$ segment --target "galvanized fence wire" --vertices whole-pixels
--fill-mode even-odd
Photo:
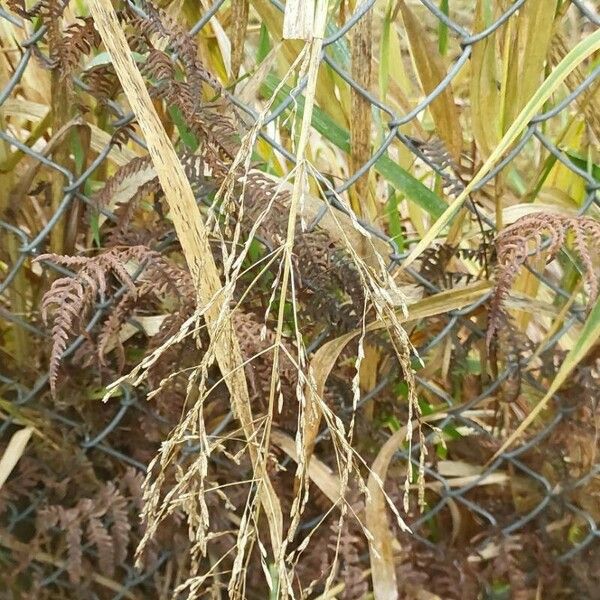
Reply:
[[[422,531],[427,521],[452,503],[460,504],[487,525],[490,536],[479,543],[483,550],[499,536],[517,534],[527,526],[545,527],[544,514],[552,507],[560,513],[577,517],[585,529],[557,559],[565,563],[599,540],[600,532],[594,517],[568,499],[566,494],[600,476],[600,462],[579,478],[557,487],[543,474],[533,470],[523,461],[523,455],[535,448],[572,414],[574,402],[558,393],[554,397],[555,416],[539,430],[486,466],[466,484],[455,486],[431,467],[426,468],[427,479],[439,483],[439,502],[409,523],[413,533],[426,545],[436,546]],[[356,82],[330,50],[337,45],[349,59],[348,40],[354,26],[373,9],[376,0],[368,0],[359,5],[342,27],[328,25],[320,59],[356,92],[371,104],[381,121],[386,122],[387,133],[366,162],[343,181],[334,186],[322,172],[312,173],[326,191],[325,200],[336,209],[348,213],[349,209],[340,197],[376,164],[393,144],[400,143],[434,172],[441,174],[439,168],[401,128],[420,116],[453,81],[472,55],[473,47],[487,38],[519,11],[528,0],[516,0],[502,16],[481,31],[474,33],[450,17],[432,0],[421,0],[421,4],[441,23],[446,26],[461,48],[457,57],[438,86],[407,113],[400,114]],[[43,343],[48,343],[48,333],[26,315],[11,313],[8,294],[24,264],[43,250],[52,230],[74,203],[92,204],[83,191],[83,184],[107,158],[113,146],[107,144],[82,174],[78,175],[22,142],[7,130],[0,132],[0,139],[48,168],[62,174],[66,181],[63,198],[47,224],[38,232],[28,232],[5,220],[0,220],[1,236],[15,236],[19,245],[19,256],[9,265],[0,282],[0,317]],[[68,426],[77,435],[83,451],[98,450],[145,473],[145,465],[110,446],[110,436],[131,411],[149,411],[143,399],[127,386],[123,386],[121,400],[107,405],[105,425],[95,431],[87,431],[83,423],[65,414],[35,404],[40,395],[47,392],[49,376],[46,372],[30,387],[0,371],[0,383],[16,407],[38,407],[49,420]],[[519,141],[473,189],[475,194],[491,182],[531,144],[536,144],[579,177],[585,184],[586,198],[578,212],[585,215],[592,205],[600,206],[600,183],[591,172],[578,165],[548,137],[545,125],[552,119],[572,109],[573,103],[600,78],[599,65],[576,88],[557,104],[531,119]],[[501,518],[479,504],[469,492],[501,470],[518,473],[539,490],[539,502],[523,513]],[[494,395],[505,381],[515,374],[518,364],[509,364],[502,373],[475,397],[459,407],[451,395],[424,378],[418,377],[419,384],[447,407],[448,416],[437,427],[465,427],[492,441],[493,435],[466,412]],[[460,345],[455,333],[465,327],[478,339],[486,336],[471,317],[486,297],[473,305],[447,313],[442,330],[418,350],[423,354],[442,344]],[[2,83],[0,91],[0,109],[8,99],[17,97],[18,86],[30,63],[43,55],[37,45],[44,41],[45,31],[43,27],[21,44],[21,54],[9,80]],[[304,94],[307,79],[301,79],[284,99],[265,118],[260,137],[293,165],[295,156],[268,133],[270,124],[285,115]],[[113,596],[116,600],[136,588],[142,591],[169,555],[166,551],[152,569],[141,573],[123,564],[125,575],[119,583],[123,588]],[[4,528],[10,532],[34,517],[36,508],[43,500],[43,492],[37,492],[26,508],[10,505]],[[68,591],[70,585],[65,568],[34,562],[30,566],[44,582]],[[564,334],[586,317],[584,308],[574,304],[565,319],[564,324],[547,343],[544,351],[551,351]],[[390,270],[401,264],[405,255],[391,238],[371,223],[358,220],[368,232],[389,243]],[[124,286],[118,293],[97,306],[85,329],[90,333],[126,291]],[[581,20],[595,27],[600,26],[600,19],[590,3],[583,0],[570,0]],[[189,31],[196,35],[223,7],[226,0],[218,0]],[[231,100],[250,123],[258,117],[258,110],[230,94]],[[116,117],[112,125],[118,127],[132,121],[132,116],[114,102],[110,105]],[[541,273],[535,273],[541,281],[565,300],[571,295]],[[440,289],[413,269],[408,270],[430,293]],[[71,357],[86,338],[82,335],[66,347],[63,358]],[[22,28],[21,18],[1,8],[0,18]],[[15,422],[8,416],[0,425],[0,439],[5,439]],[[523,364],[520,371],[526,383],[535,388],[541,386]],[[384,379],[360,400],[361,405],[375,396],[389,381]],[[418,444],[410,456],[400,451],[396,459],[418,461]],[[328,209],[326,202],[311,226],[315,227]],[[212,435],[218,435],[231,418],[231,413]],[[47,263],[47,267],[63,274],[69,270]],[[144,142],[134,136],[132,140],[144,149]],[[281,11],[285,8],[279,1],[271,3]],[[88,545],[83,551],[93,554],[94,550]],[[85,84],[76,79],[76,84],[85,89]],[[107,218],[115,218],[109,211],[105,211]],[[428,442],[437,434],[431,433]]]

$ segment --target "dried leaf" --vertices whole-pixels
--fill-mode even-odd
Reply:
[[[32,427],[26,427],[13,434],[0,460],[0,490],[24,452],[27,444],[34,430]]]

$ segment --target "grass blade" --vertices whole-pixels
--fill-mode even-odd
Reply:
[[[497,38],[498,32],[494,33],[474,45],[471,60],[471,66],[472,74],[470,84],[471,113],[473,134],[481,154],[485,157],[489,156],[501,137],[501,107],[502,103],[501,90],[497,88],[502,76],[501,69],[498,63]],[[480,31],[489,26],[492,18],[489,0],[480,0],[477,5],[475,21],[475,30]]]
[[[445,23],[440,20],[438,26],[438,48],[441,55],[445,55],[447,53],[448,45],[448,27]],[[440,0],[440,9],[447,17],[449,14],[449,0]]]
[[[235,410],[247,440],[255,439],[255,429],[239,344],[228,313],[227,299],[223,302],[220,278],[211,250],[208,236],[190,184],[173,146],[160,121],[139,70],[132,57],[124,34],[110,0],[93,0],[89,5],[95,24],[112,59],[115,69],[148,145],[148,149],[171,210],[174,224],[198,291],[198,301],[201,306],[206,306],[205,319],[213,342],[216,360],[225,376]],[[264,469],[256,448],[249,443],[249,451],[255,471],[261,479],[260,496],[269,524],[273,552],[278,556],[282,538],[283,522],[279,500]]]

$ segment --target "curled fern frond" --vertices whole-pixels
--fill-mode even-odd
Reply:
[[[597,300],[599,288],[598,274],[593,263],[593,253],[600,248],[600,223],[592,218],[584,216],[571,217],[552,213],[535,213],[522,217],[499,233],[496,242],[497,267],[494,293],[492,297],[487,335],[488,346],[501,324],[505,301],[521,267],[526,264],[531,256],[538,256],[544,251],[548,263],[554,259],[567,242],[569,233],[572,233],[572,249],[582,263],[584,281],[590,304]]]

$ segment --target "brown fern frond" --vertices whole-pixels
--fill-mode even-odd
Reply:
[[[263,324],[252,314],[235,311],[232,316],[235,328],[238,333],[243,357],[248,362],[246,368],[246,374],[252,393],[253,399],[262,403],[262,408],[266,408],[265,400],[268,396],[271,385],[272,353],[266,351],[274,346],[276,339],[275,333],[270,329],[263,330]],[[288,352],[282,353],[279,371],[282,387],[282,392],[285,398],[290,399],[294,396],[298,375],[288,355],[294,356],[293,350],[287,343],[281,342]],[[287,403],[283,406],[287,416],[293,416],[295,408]],[[283,421],[289,422],[284,416]]]
[[[34,5],[31,9],[27,9],[24,0],[7,0],[7,5],[11,11],[26,19],[31,20],[40,16],[45,25],[51,20],[55,20],[61,17],[70,0],[41,0]]]
[[[55,392],[61,358],[66,349],[69,338],[80,324],[82,315],[87,315],[95,295],[90,287],[85,287],[79,279],[62,278],[55,281],[42,304],[42,315],[44,322],[48,322],[48,311],[53,304],[58,307],[52,330],[52,338],[53,342],[50,359],[49,378],[51,390]]]
[[[445,285],[447,280],[446,277],[448,264],[455,255],[457,251],[457,246],[444,243],[427,248],[423,253],[421,257],[421,264],[419,270],[420,275],[425,278],[429,282],[435,285]]]
[[[153,260],[149,263],[144,276],[153,292],[157,295],[165,295],[169,293],[180,299],[184,304],[188,302],[194,303],[196,299],[196,290],[190,273],[186,270],[173,262],[161,257],[155,256]]]
[[[201,83],[207,83],[216,92],[220,93],[223,87],[218,80],[203,64],[199,59],[197,44],[188,31],[170,17],[164,10],[155,8],[151,3],[147,2],[145,6],[148,17],[145,21],[151,28],[153,32],[168,40],[169,45],[177,55],[184,67],[188,80],[197,94],[201,93]]]
[[[67,555],[67,571],[72,581],[76,583],[80,580],[83,574],[82,563],[83,554],[82,547],[82,538],[83,534],[79,515],[77,509],[64,510],[63,508],[62,513],[61,525],[66,531]]]
[[[133,231],[132,222],[142,200],[153,196],[155,199],[154,206],[159,202],[158,197],[162,196],[162,191],[157,177],[141,184],[133,194],[124,201],[117,202],[113,211],[114,215],[117,220],[110,228],[107,236],[105,245],[109,247],[121,245],[142,245],[139,241],[134,242],[132,236],[134,235],[137,240],[145,238],[144,245],[149,245],[152,239],[156,240],[163,232],[164,227],[153,227],[152,231],[147,231],[145,228],[146,223],[136,222],[135,232]]]
[[[111,65],[99,65],[84,71],[82,75],[82,79],[86,85],[90,88],[89,93],[93,95],[97,100],[104,103],[109,100],[114,99],[121,90],[121,86],[113,66]]]
[[[227,162],[231,161],[236,155],[240,145],[240,135],[232,113],[227,106],[223,106],[223,99],[216,103],[208,104],[202,104],[192,85],[187,81],[165,81],[153,89],[153,93],[156,97],[164,99],[167,104],[179,108],[192,132],[200,139],[204,140],[218,149],[220,155],[224,157]],[[207,160],[208,164],[213,168],[213,164]]]
[[[118,489],[120,496],[124,497],[127,501],[132,503],[138,513],[141,512],[143,505],[142,489],[144,478],[143,474],[139,471],[132,467],[127,467],[124,473],[118,482],[119,486]]]
[[[142,74],[147,77],[155,79],[157,85],[163,82],[168,82],[173,80],[175,73],[175,66],[171,58],[164,52],[150,47],[146,60],[141,69]]]
[[[64,78],[69,76],[77,65],[81,56],[89,54],[93,49],[99,46],[101,39],[94,25],[92,17],[78,17],[83,22],[75,22],[68,26],[63,33],[63,38],[61,43],[56,44],[50,57],[55,63],[62,77]]]
[[[123,370],[125,363],[125,350],[119,336],[121,328],[137,299],[137,294],[135,290],[128,290],[120,300],[103,324],[97,342],[97,355],[101,365],[106,364],[106,354],[110,343],[113,342],[118,355],[118,373]]]
[[[591,217],[582,216],[572,217],[551,213],[535,213],[521,218],[501,232],[496,238],[496,251],[497,259],[496,282],[491,304],[487,336],[488,345],[501,324],[500,316],[504,311],[504,302],[521,267],[527,263],[530,256],[539,256],[541,252],[545,252],[547,262],[552,261],[567,242],[569,232],[573,237],[573,250],[582,263],[584,280],[590,305],[597,299],[599,287],[598,275],[593,263],[593,252],[600,247],[600,223]]]
[[[101,571],[109,575],[114,574],[115,564],[115,551],[112,538],[102,521],[99,515],[92,513],[89,517],[87,522],[86,533],[88,540],[96,547],[98,554],[98,563]]]
[[[108,236],[107,245],[112,246],[128,242],[131,246],[130,229],[131,220],[141,200],[150,195],[155,195],[155,205],[163,196],[159,181],[149,157],[137,157],[118,169],[106,182],[105,186],[94,196],[94,204],[98,210],[111,206],[118,222],[112,228]],[[200,197],[207,195],[215,187],[204,177],[203,157],[185,152],[180,157],[186,174],[196,194]],[[154,228],[154,240],[166,231],[164,227]],[[135,245],[140,245],[138,240]]]
[[[128,187],[135,185],[135,189],[139,188],[142,184],[147,182],[150,178],[155,180],[156,176],[152,168],[152,162],[149,156],[137,157],[118,169],[106,182],[103,188],[94,196],[94,200],[98,208],[104,208],[109,205],[110,201],[121,186]],[[139,183],[134,180],[134,175],[146,170],[152,170],[150,176]]]
[[[148,16],[141,16],[131,11],[124,11],[125,19],[134,30],[143,38],[147,57],[143,69],[145,75],[155,80],[151,91],[154,97],[164,99],[167,104],[175,106],[180,109],[188,125],[198,137],[216,145],[230,159],[234,157],[239,147],[238,123],[231,120],[235,117],[235,109],[231,102],[223,93],[223,87],[219,81],[204,65],[199,59],[197,44],[191,35],[162,10],[148,3],[144,6]],[[152,35],[166,40],[168,48],[164,51],[154,48],[149,40]],[[204,102],[203,85],[208,85],[216,95],[208,103]],[[185,80],[175,79],[175,60],[179,61]]]
[[[159,255],[142,245],[129,248],[112,248],[95,257],[75,257],[47,254],[37,257],[37,261],[47,260],[65,266],[77,269],[76,276],[57,279],[45,295],[42,302],[42,318],[47,322],[50,309],[54,312],[52,335],[53,343],[50,362],[50,384],[52,392],[55,393],[58,374],[61,358],[67,346],[69,338],[81,332],[83,321],[88,315],[96,296],[105,301],[111,274],[135,296],[136,286],[124,265],[128,262],[134,260],[141,263],[158,259]]]
[[[93,546],[96,550],[99,569],[103,574],[112,575],[117,565],[124,561],[128,555],[131,527],[128,502],[113,482],[109,482],[100,486],[94,496],[79,498],[73,507],[67,508],[63,505],[52,505],[43,507],[38,510],[36,528],[39,536],[45,534],[51,539],[64,533],[64,541],[67,551],[67,571],[72,582],[77,583],[84,577],[83,560],[83,548],[84,542]],[[125,481],[131,483],[135,480],[130,477]],[[57,527],[57,532],[53,531]]]
[[[523,365],[528,352],[532,352],[532,344],[528,337],[519,330],[509,314],[502,312],[495,317],[500,325],[496,330],[495,336],[491,340],[489,346],[489,356],[494,374],[498,372],[498,363],[502,362],[508,370],[508,377],[501,387],[501,393],[497,397],[504,402],[512,402],[518,399],[521,392],[523,377]]]
[[[460,174],[460,169],[450,154],[442,140],[438,138],[434,138],[426,142],[412,138],[411,141],[421,153],[423,158],[436,172],[441,177],[443,190],[448,196],[456,197],[464,191],[465,185]]]
[[[126,124],[118,126],[113,133],[110,141],[111,145],[117,146],[118,148],[122,148],[130,139],[135,130],[135,122],[131,122]]]
[[[50,531],[53,527],[58,527],[65,532],[65,541],[67,548],[67,554],[66,569],[70,579],[74,583],[78,583],[83,575],[82,561],[83,557],[82,542],[83,544],[82,517],[79,507],[66,508],[60,506],[48,506],[38,510],[37,519],[37,528],[38,534],[43,534]]]
[[[127,557],[131,531],[131,525],[127,501],[118,489],[111,483],[106,485],[110,503],[109,501],[108,515],[112,521],[110,528],[110,535],[113,543],[115,564],[121,564]]]
[[[419,270],[419,274],[430,283],[442,289],[450,289],[458,285],[466,285],[478,277],[467,272],[452,271],[451,266],[452,259],[465,260],[472,260],[481,264],[481,273],[485,271],[486,260],[484,256],[486,249],[484,243],[477,248],[462,248],[445,243],[432,246],[424,251],[421,257],[421,262]]]
[[[303,298],[305,306],[317,320],[324,320],[342,327],[350,328],[356,325],[362,315],[365,293],[362,279],[349,253],[333,240],[327,231],[318,227],[311,231],[304,231],[298,223],[295,239],[294,254],[296,270],[299,278],[297,291]],[[278,190],[276,182],[259,172],[254,171],[243,177],[244,187],[239,183],[239,195],[243,197],[242,228],[247,232],[255,225],[267,207],[271,205],[269,213],[258,225],[257,233],[270,247],[275,248],[285,239],[287,224],[286,214],[289,203],[289,192]],[[347,305],[340,311],[340,306],[345,303]],[[216,177],[223,177],[220,172]]]

